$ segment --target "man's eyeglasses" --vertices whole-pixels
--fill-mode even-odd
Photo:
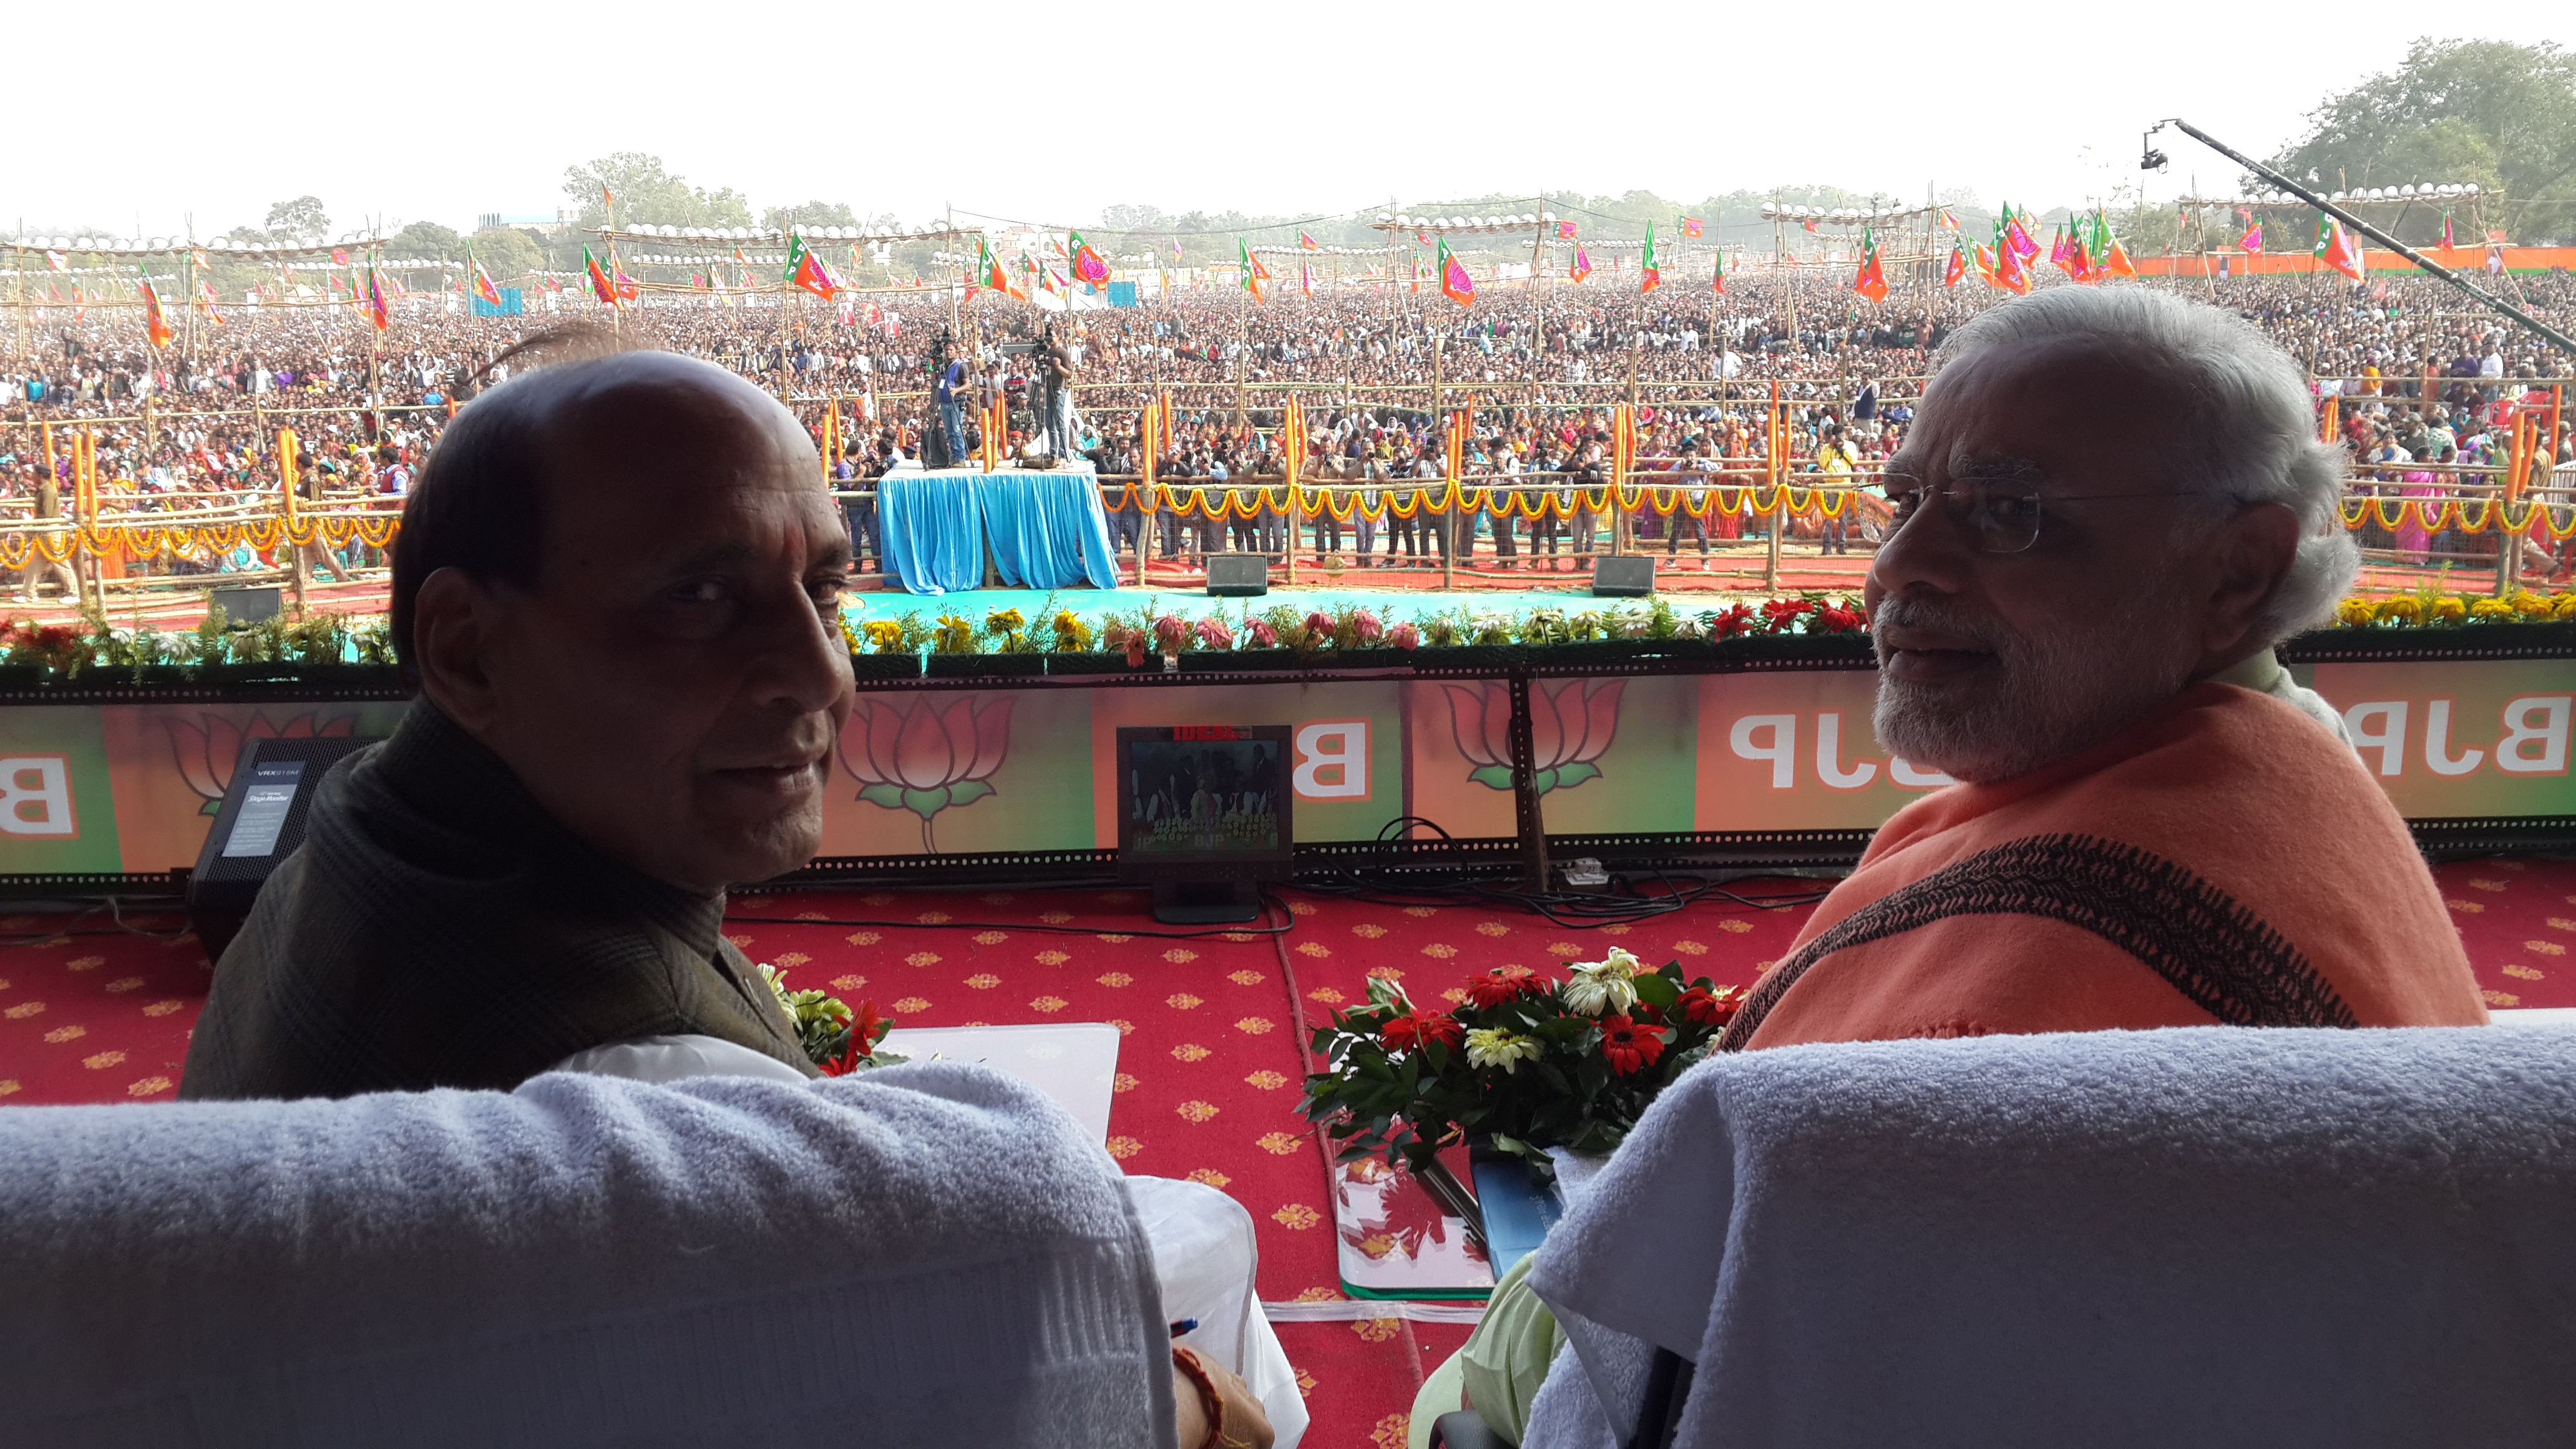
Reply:
[[[1935,497],[1945,502],[1952,517],[1966,529],[1979,551],[2004,555],[2032,549],[2040,535],[2047,506],[2075,502],[2188,497],[2170,492],[2045,496],[2024,482],[1957,481],[1946,487],[1911,486],[1892,478],[1887,480],[1894,517],[1891,533],[1906,526]]]

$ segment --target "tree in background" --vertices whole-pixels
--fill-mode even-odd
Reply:
[[[785,231],[794,226],[832,226],[855,227],[861,223],[848,204],[815,200],[787,207],[770,207],[764,211],[760,224],[765,229]]]
[[[493,227],[476,232],[470,240],[476,258],[498,285],[513,285],[544,266],[544,256],[538,244],[523,230],[507,227]]]
[[[567,169],[564,191],[582,207],[574,227],[583,230],[599,228],[606,218],[602,189],[615,193],[618,224],[744,227],[754,224],[746,197],[730,188],[712,190],[692,186],[667,172],[660,158],[641,153],[621,152]]]
[[[464,252],[463,237],[454,230],[432,222],[416,221],[407,225],[386,240],[384,254],[387,259],[461,260]]]
[[[2276,158],[2274,164],[2295,177],[2329,190],[2421,183],[2473,182],[2506,198],[2501,215],[2489,198],[2476,218],[2506,229],[2517,242],[2564,240],[2576,235],[2576,59],[2548,43],[2526,46],[2503,41],[2422,39],[2412,44],[2402,65],[2329,99],[2310,116],[2313,128],[2306,138]],[[2406,207],[2394,231],[2409,243],[2437,241],[2442,228],[2439,208],[2420,204]],[[2473,227],[2472,214],[2458,213],[2463,240]]]
[[[329,234],[329,219],[319,198],[311,195],[274,203],[269,209],[264,222],[265,235],[262,239],[277,243],[309,245],[321,241]]]

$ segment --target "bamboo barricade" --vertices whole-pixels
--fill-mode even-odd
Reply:
[[[35,516],[0,518],[0,567],[19,572],[37,563],[72,566],[84,595],[104,607],[108,565],[173,556],[227,556],[246,544],[260,553],[284,550],[301,598],[302,549],[316,545],[340,550],[354,541],[379,550],[390,547],[400,528],[400,514],[366,503],[315,502],[302,498],[296,436],[291,428],[279,428],[276,441],[277,482],[271,486],[209,494],[141,495],[130,480],[102,479],[97,462],[98,428],[87,426],[68,430],[72,488],[68,515],[44,516],[40,502]],[[42,428],[49,467],[57,457],[53,424]],[[139,506],[148,499],[189,506],[163,508]],[[132,499],[125,507],[110,508],[110,498]]]

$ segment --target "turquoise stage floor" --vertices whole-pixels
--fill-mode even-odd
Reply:
[[[1462,608],[1472,614],[1495,613],[1518,617],[1542,608],[1574,611],[1644,604],[1643,600],[1597,599],[1587,591],[1536,590],[1449,592],[1418,588],[1383,590],[1301,586],[1294,588],[1274,586],[1265,597],[1216,599],[1195,588],[1068,589],[1055,593],[1018,589],[987,589],[926,596],[891,590],[847,594],[844,613],[856,623],[921,616],[925,623],[951,613],[981,624],[988,613],[1016,607],[1033,624],[1050,608],[1071,608],[1088,623],[1110,612],[1130,614],[1150,601],[1155,612],[1197,618],[1220,612],[1230,619],[1284,605],[1306,612],[1364,605],[1387,623],[1416,620]]]

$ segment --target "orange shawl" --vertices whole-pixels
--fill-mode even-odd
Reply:
[[[2487,1016],[2454,927],[2402,820],[2352,752],[2285,703],[2230,684],[2204,683],[2187,689],[2128,732],[2075,757],[2004,782],[1943,788],[1903,808],[1878,831],[1856,871],[1818,907],[1789,954],[1756,985],[1720,1049],[1826,1042],[2198,1025],[2381,1026],[2482,1024]]]

